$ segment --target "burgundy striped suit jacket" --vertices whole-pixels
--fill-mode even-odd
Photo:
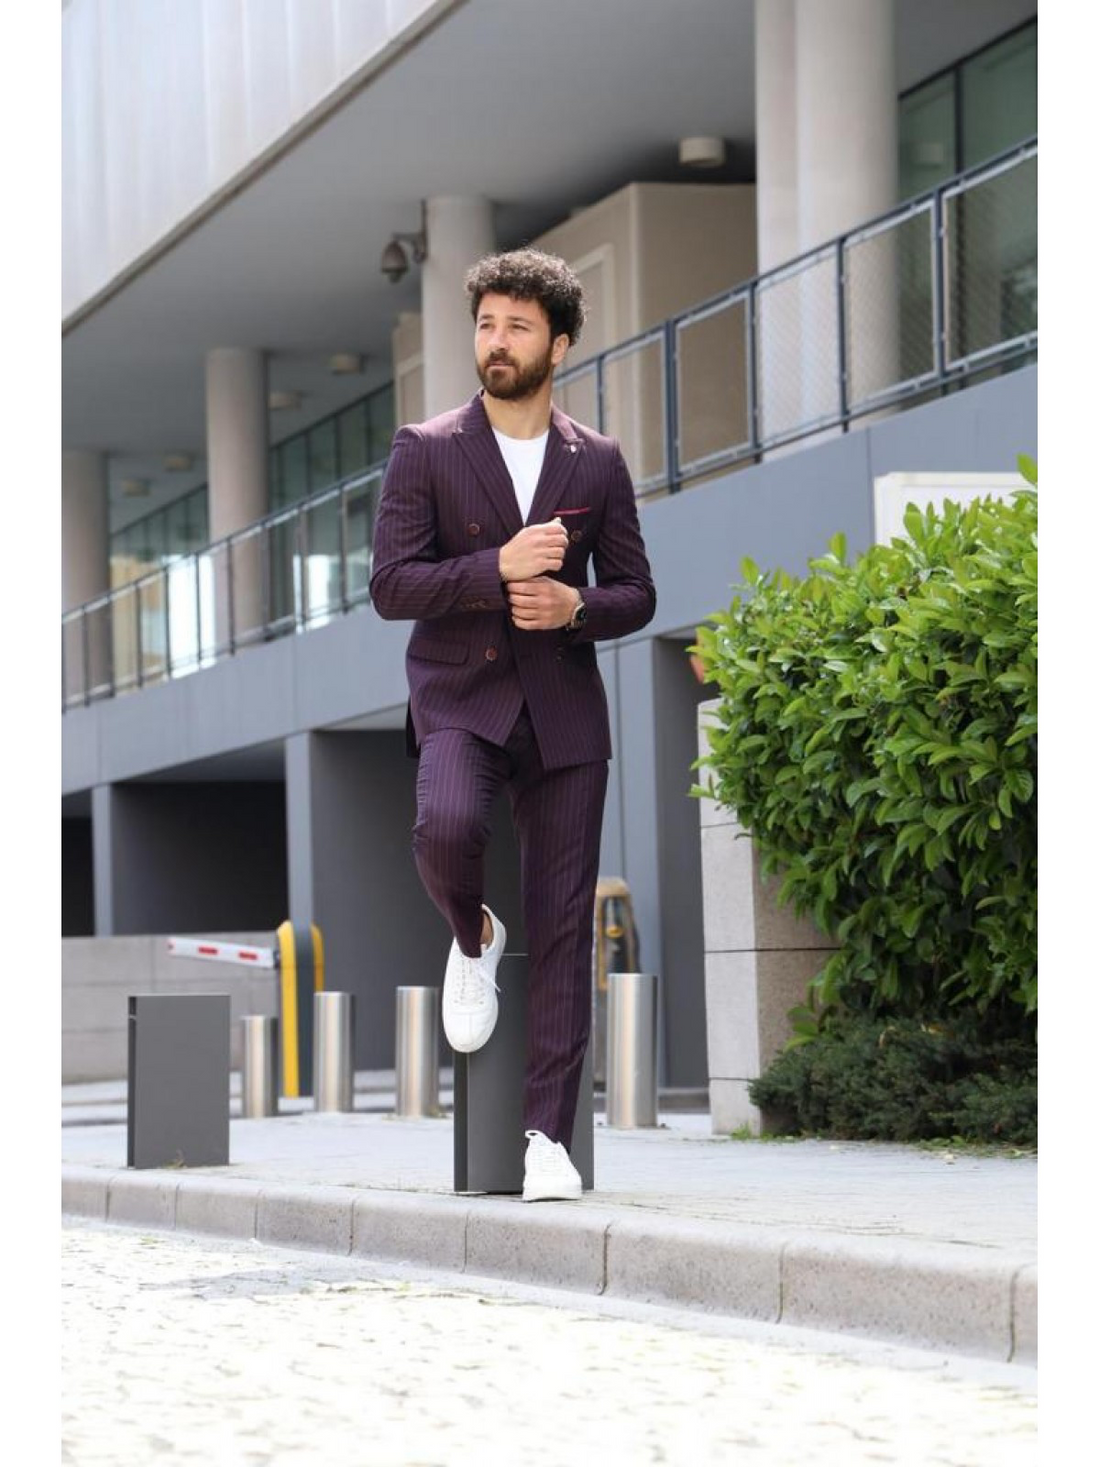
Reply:
[[[479,394],[462,407],[396,433],[384,480],[375,531],[371,593],[377,614],[387,619],[415,619],[407,651],[410,753],[429,732],[460,727],[503,747],[525,700],[546,769],[611,758],[606,698],[592,642],[622,636],[645,626],[655,613],[655,592],[641,535],[631,479],[617,443],[577,423],[553,406],[546,452],[528,523],[543,523],[559,515],[570,536],[560,581],[587,588],[591,561],[596,583],[584,593],[589,619],[582,630],[520,631],[512,624],[499,574],[499,548],[524,526],[513,487]]]

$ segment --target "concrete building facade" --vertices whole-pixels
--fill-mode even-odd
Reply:
[[[661,975],[662,1084],[698,1088],[710,1077],[700,805],[690,797],[702,688],[685,653],[701,620],[729,603],[743,556],[797,573],[842,529],[854,554],[873,542],[875,482],[887,474],[1005,474],[1036,447],[1037,335],[1034,308],[1034,116],[1020,78],[1034,77],[1035,4],[898,0],[611,0],[595,10],[579,1],[391,0],[387,3],[196,0],[135,31],[106,0],[71,0],[64,13],[63,926],[85,963],[96,941],[176,932],[271,931],[286,917],[322,927],[329,986],[359,995],[358,1066],[392,1068],[396,986],[440,982],[448,933],[420,888],[410,852],[415,766],[404,754],[406,627],[377,618],[368,598],[371,511],[392,428],[453,405],[476,388],[462,274],[481,252],[535,242],[564,255],[585,280],[591,318],[556,391],[564,410],[619,437],[631,467],[658,593],[657,617],[640,635],[598,646],[615,741],[600,871],[630,883],[644,967]],[[515,847],[503,808],[489,854],[490,899],[522,943]],[[66,1079],[101,1075],[86,1017],[65,1061]]]

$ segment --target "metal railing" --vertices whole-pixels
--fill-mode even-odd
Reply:
[[[368,602],[374,520],[385,465],[377,465],[191,554],[185,555],[64,615],[62,619],[63,710],[198,671],[248,645],[315,628]]]
[[[844,429],[863,417],[966,382],[977,373],[1014,363],[1037,352],[1037,140],[1032,139],[820,247],[702,303],[564,372],[555,387],[565,411],[620,440],[639,496],[668,491],[827,429]]]
[[[570,415],[620,439],[639,496],[679,490],[686,483],[759,458],[770,450],[965,383],[978,374],[1015,364],[1037,353],[1037,142],[1032,140],[807,254],[710,299],[565,371],[555,382],[557,400]],[[63,710],[194,672],[250,644],[308,630],[368,602],[374,519],[385,464],[380,464],[71,611],[62,618]]]

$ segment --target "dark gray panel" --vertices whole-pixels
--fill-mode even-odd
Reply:
[[[528,968],[525,954],[505,953],[497,970],[501,999],[497,1024],[488,1043],[471,1054],[454,1054],[454,1187],[456,1192],[522,1193],[526,1144],[523,1125],[524,1082],[527,1039],[527,996]],[[594,1185],[593,1101],[592,1052],[590,1045],[585,1058],[572,1139],[567,1149],[581,1176],[584,1189],[591,1190]]]
[[[113,851],[114,806],[113,787],[109,785],[96,785],[92,791],[92,823],[94,910],[95,935],[99,937],[115,935],[114,895],[115,891],[115,865]]]
[[[286,825],[283,783],[200,784],[134,783],[110,787],[110,870],[103,875],[110,886],[110,915],[115,934],[191,932],[272,929],[287,917],[286,866]],[[97,892],[101,875],[96,865]]]
[[[697,704],[714,694],[714,688],[704,688],[695,677],[685,652],[686,643],[659,641],[654,644],[657,721],[657,837],[659,845],[661,918],[660,998],[665,1046],[666,1085],[673,1087],[699,1087],[707,1084],[706,1020],[701,853],[699,802],[688,794],[699,773],[690,767],[697,756]]]
[[[129,999],[127,1118],[127,1165],[134,1168],[225,1165],[229,1160],[230,996],[226,995],[130,995]]]
[[[620,695],[620,775],[623,793],[622,820],[625,860],[622,875],[630,888],[639,942],[638,964],[644,971],[657,971],[662,950],[660,872],[657,827],[657,733],[658,713],[655,699],[653,642],[649,640],[622,646],[619,653]],[[663,1061],[663,1025],[659,1039],[659,1084],[668,1085]]]
[[[90,818],[62,819],[62,876],[61,887],[62,909],[62,937],[94,936],[95,924],[92,823]]]

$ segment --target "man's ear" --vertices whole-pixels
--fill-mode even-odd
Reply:
[[[555,367],[561,363],[565,356],[570,344],[568,334],[562,333],[557,336],[552,343],[551,361]]]

